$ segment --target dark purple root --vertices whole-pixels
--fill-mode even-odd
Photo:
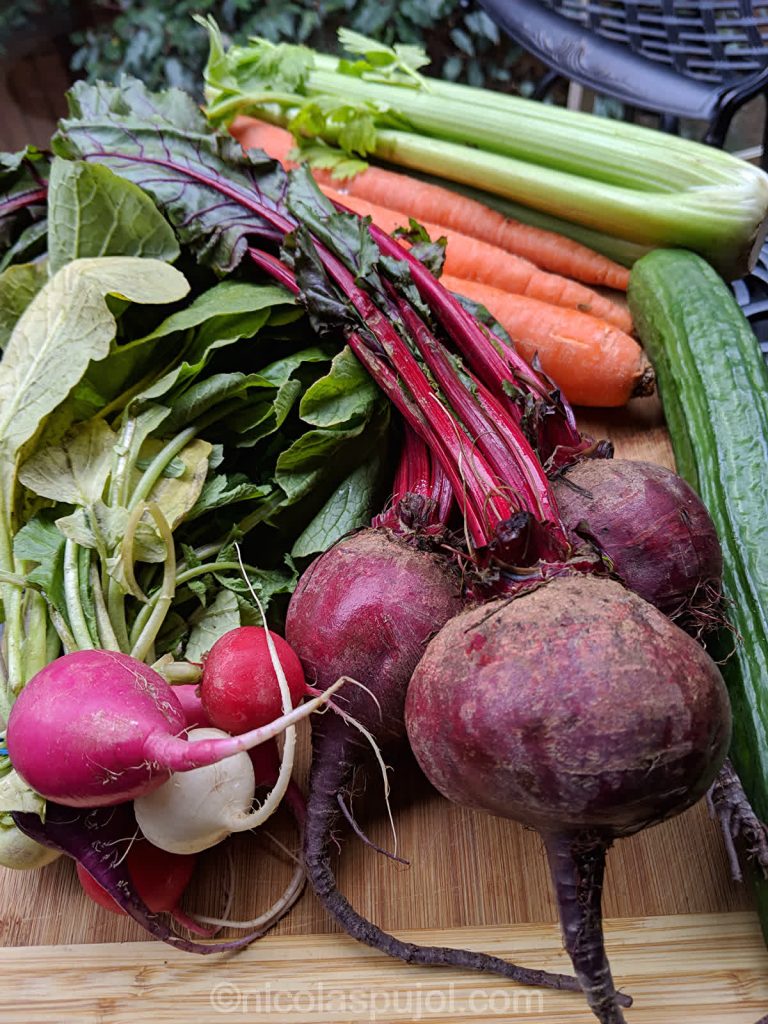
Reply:
[[[752,860],[760,870],[764,878],[768,878],[768,827],[758,818],[749,801],[738,776],[730,760],[726,760],[708,794],[709,803],[720,824],[734,881],[741,882],[743,878],[736,845],[742,845],[748,859]]]
[[[47,802],[45,823],[34,813],[13,812],[14,822],[22,832],[42,845],[56,850],[77,860],[129,915],[153,936],[180,950],[202,954],[216,953],[243,948],[263,933],[255,932],[237,940],[211,943],[202,943],[183,938],[173,933],[160,917],[148,909],[135,890],[127,868],[124,842],[136,829],[135,821],[126,807],[102,807],[95,809],[71,808]]]
[[[572,960],[577,977],[591,1009],[601,1024],[625,1024],[625,1018],[620,1008],[604,945],[601,902],[607,844],[604,838],[588,832],[574,835],[544,835],[551,873],[556,893],[565,948]]]
[[[497,957],[462,949],[425,946],[404,942],[385,932],[356,912],[338,889],[330,860],[330,839],[341,820],[337,797],[347,791],[355,769],[361,762],[366,752],[361,746],[364,742],[349,734],[349,728],[337,719],[313,723],[313,760],[307,809],[304,856],[309,881],[323,905],[351,937],[388,955],[413,964],[433,966],[447,966],[498,974],[524,985],[579,992],[580,987],[576,979],[568,976],[524,968]]]

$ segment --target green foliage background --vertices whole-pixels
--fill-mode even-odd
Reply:
[[[430,73],[472,84],[525,91],[528,84],[517,66],[522,52],[501,34],[488,15],[465,0],[175,0],[93,0],[88,7],[95,25],[72,33],[72,69],[82,76],[113,80],[123,71],[141,78],[152,89],[173,84],[199,95],[208,42],[205,34],[192,20],[192,14],[212,14],[228,36],[243,38],[248,35],[260,35],[274,41],[298,42],[329,51],[336,50],[336,29],[342,25],[390,43],[394,41],[423,44],[432,58]],[[82,17],[84,5],[64,0],[12,0],[0,5],[0,51],[29,27],[39,32],[45,14],[67,8]]]

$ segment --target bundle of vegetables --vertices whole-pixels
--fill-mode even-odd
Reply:
[[[227,123],[239,112],[289,125],[313,161],[345,177],[360,169],[365,155],[474,187],[635,246],[684,246],[702,254],[727,277],[741,276],[762,244],[768,200],[768,177],[759,169],[712,148],[631,125],[423,76],[419,70],[428,60],[422,50],[411,47],[388,47],[351,31],[340,30],[340,43],[353,59],[343,59],[258,38],[225,50],[214,21],[207,21],[212,47],[206,71],[208,114],[216,124]]]
[[[200,678],[199,662],[216,638],[241,623],[260,622],[258,600],[268,607],[293,588],[297,574],[289,552],[314,553],[370,514],[382,464],[381,444],[389,421],[388,408],[348,351],[333,342],[317,342],[291,295],[278,286],[216,280],[193,265],[147,194],[105,168],[23,153],[15,162],[8,195],[27,195],[4,220],[7,266],[0,277],[4,355],[0,365],[2,485],[0,520],[0,583],[3,603],[2,718],[10,723],[0,783],[2,864],[28,868],[51,859],[48,850],[24,840],[9,812],[24,813],[26,833],[69,853],[88,857],[104,882],[145,922],[147,911],[128,893],[113,853],[101,863],[94,849],[104,838],[91,819],[64,813],[68,840],[51,833],[59,804],[92,807],[119,802],[161,784],[171,770],[187,770],[268,739],[327,699],[316,697],[294,712],[292,698],[273,700],[247,734],[192,743],[174,736],[190,722],[173,684]],[[290,789],[291,755],[256,771],[240,760],[240,779],[273,787],[262,821]],[[256,597],[251,599],[233,544],[242,539],[263,567],[245,566]],[[38,223],[46,229],[34,242],[44,253],[33,263],[16,262],[29,250],[19,242]],[[244,817],[231,827],[253,827],[245,783]],[[154,932],[170,939],[169,929],[155,921]],[[328,514],[341,501],[347,518]],[[38,187],[26,188],[23,175],[34,175]],[[185,265],[190,281],[169,260]]]
[[[153,96],[130,80],[121,87],[78,86],[56,144],[60,172],[120,180],[130,193],[152,198],[187,249],[218,272],[261,271],[284,286],[279,295],[298,294],[320,338],[349,343],[333,361],[354,379],[365,368],[428,451],[429,470],[418,442],[408,441],[397,487],[406,493],[381,520],[388,530],[344,541],[308,571],[289,612],[289,634],[300,649],[326,621],[337,631],[336,662],[299,651],[327,698],[348,671],[357,643],[359,681],[374,692],[344,690],[350,703],[316,748],[305,844],[307,862],[322,893],[364,940],[419,963],[459,963],[523,978],[515,966],[478,954],[405,946],[363,921],[341,903],[327,868],[327,835],[355,752],[349,727],[383,740],[403,734],[403,709],[411,743],[428,776],[449,797],[532,823],[546,835],[569,951],[594,1011],[604,1022],[623,1020],[601,940],[599,888],[609,842],[688,807],[709,786],[725,754],[731,718],[719,672],[697,644],[651,606],[608,579],[601,552],[564,527],[545,468],[563,468],[596,448],[576,430],[571,411],[544,375],[497,338],[430,274],[424,261],[438,269],[440,253],[414,229],[410,252],[376,227],[334,207],[304,170],[287,175],[277,164],[211,132],[190,100],[175,91]],[[164,530],[158,501],[143,509],[165,466],[218,425],[260,440],[286,429],[275,395],[272,410],[234,408],[228,389],[222,406],[205,400],[216,374],[187,382],[206,369],[206,357],[190,362],[186,348],[173,354],[160,381],[137,375],[105,404],[109,413],[130,420],[158,402],[164,411],[141,438],[159,437],[137,479],[108,466],[97,498],[79,501],[85,526],[74,538],[95,565],[94,584],[107,572],[106,610],[120,649],[122,631],[149,658],[158,622],[174,599],[174,537]],[[447,483],[461,512],[464,544],[452,544],[474,599],[504,598],[453,617],[458,597],[449,566],[430,548],[447,513]],[[276,724],[235,737],[163,744],[185,768],[204,763],[191,750],[236,752],[306,713],[313,701]],[[205,543],[194,532],[181,552],[189,570],[224,578],[232,521]],[[101,550],[92,507],[116,480],[121,502],[136,502],[120,525],[120,549]],[[70,792],[72,772],[55,783],[73,805],[135,796],[148,771],[143,767],[110,779],[100,801],[93,778],[82,801]],[[16,637],[40,607],[15,561],[3,577]],[[351,438],[363,432],[357,407],[349,404],[345,380],[314,382]],[[164,572],[135,570],[133,550],[150,516],[159,526]],[[185,718],[150,667],[134,661],[130,670],[144,692],[164,697],[166,727],[184,728]],[[48,666],[21,690],[11,715],[40,714],[36,693],[58,673]],[[293,503],[282,483],[283,451],[269,471],[281,491],[252,512],[259,522]],[[25,829],[71,851],[71,835],[52,803],[46,823]],[[377,634],[367,623],[373,597],[395,638],[386,651],[369,649]],[[76,681],[59,686],[76,729],[81,708],[96,698]],[[304,496],[332,460],[313,449],[298,489]],[[136,353],[162,326],[110,350],[115,318],[110,320],[106,357]],[[346,544],[354,550],[356,572],[325,581],[325,566],[342,561]],[[328,607],[359,598],[364,625]],[[163,786],[162,771],[138,802],[141,818]],[[61,635],[81,621],[76,601],[65,602]],[[68,262],[40,293],[84,263],[112,264],[101,258]],[[433,642],[404,690],[436,621],[450,620]],[[284,712],[295,699],[277,658]],[[260,387],[267,370],[253,368],[239,388]],[[363,424],[368,427],[385,404],[375,391]],[[538,983],[573,988],[573,980],[536,973]],[[24,758],[25,728],[15,740],[12,719],[8,745]],[[117,468],[133,450],[130,432],[117,448]],[[525,640],[535,642],[536,670],[526,668]],[[495,728],[500,703],[516,729]],[[229,820],[206,823],[214,837],[229,829]],[[255,525],[247,515],[235,523],[238,536]],[[104,660],[104,652],[84,651],[68,657]],[[31,666],[24,653],[16,687]],[[34,299],[12,334],[13,347]],[[306,620],[300,609],[320,600]],[[119,667],[126,654],[106,654]],[[129,323],[132,306],[116,312]],[[97,632],[107,622],[94,611]],[[605,673],[597,655],[608,650]],[[360,565],[362,548],[373,572]],[[306,413],[311,387],[298,408]],[[169,421],[182,429],[168,438]],[[250,370],[253,344],[243,356]]]
[[[446,240],[443,283],[456,294],[482,304],[501,323],[527,361],[537,360],[547,375],[556,380],[568,399],[575,403],[596,406],[623,405],[633,396],[652,392],[654,375],[642,350],[632,336],[631,317],[624,306],[571,278],[626,288],[627,271],[591,250],[552,233],[529,228],[505,218],[472,199],[461,199],[447,189],[372,166],[340,184],[323,171],[314,169],[314,177],[337,206],[371,218],[378,229],[406,237],[413,218],[433,237]],[[238,117],[230,129],[245,148],[262,149],[288,167],[292,166],[293,139],[288,131],[252,118]]]

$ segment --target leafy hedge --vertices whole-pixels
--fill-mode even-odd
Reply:
[[[213,14],[224,32],[232,36],[262,35],[273,41],[298,42],[326,50],[335,50],[336,29],[342,25],[387,42],[421,43],[434,60],[430,71],[450,79],[505,89],[520,88],[519,49],[504,38],[488,16],[468,0],[178,0],[172,4],[165,0],[90,0],[91,26],[72,33],[72,69],[88,77],[113,80],[124,71],[141,78],[152,89],[172,84],[199,94],[202,68],[207,54],[207,36],[192,20],[191,14]],[[83,5],[66,0],[12,0],[0,5],[0,50],[14,32],[17,36],[24,26],[39,28],[46,11],[70,9],[73,21],[83,18]]]

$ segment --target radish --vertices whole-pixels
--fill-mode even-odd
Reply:
[[[18,870],[28,870],[42,868],[58,858],[59,854],[55,851],[43,846],[31,839],[14,825],[3,825],[0,829],[0,866]]]
[[[631,589],[685,626],[720,625],[716,610],[720,594],[722,570],[722,553],[714,525],[704,504],[685,480],[663,467],[644,462],[618,460],[585,460],[568,469],[555,483],[555,494],[564,523],[572,530],[585,532],[609,558],[617,576]]]
[[[173,692],[181,704],[187,729],[204,728],[210,727],[211,723],[203,707],[199,692],[199,685],[194,683],[173,685]]]
[[[514,600],[498,600],[455,616],[432,641],[410,681],[405,712],[408,736],[416,758],[430,781],[450,800],[535,827],[544,837],[557,896],[565,943],[594,1015],[604,1024],[623,1023],[604,948],[601,924],[601,889],[606,851],[613,841],[680,813],[705,794],[725,758],[730,738],[730,711],[727,692],[717,667],[699,645],[652,606],[607,578],[558,578]]]
[[[210,723],[216,728],[237,734],[267,725],[283,712],[280,691],[264,628],[254,626],[244,626],[229,631],[217,640],[204,658],[200,694],[202,707]],[[283,638],[270,631],[278,658],[285,674],[291,697],[291,705],[295,707],[307,693],[304,675],[299,659]]]
[[[255,791],[255,775],[248,752],[243,751],[217,763],[181,773],[175,773],[158,787],[134,800],[136,820],[144,836],[157,847],[170,853],[193,854],[212,847],[234,832],[245,831],[256,827],[267,819],[262,810],[251,812]],[[194,729],[189,734],[190,742],[224,738],[228,735],[218,728]]]
[[[184,856],[169,853],[160,849],[143,839],[132,840],[125,861],[128,872],[138,895],[152,913],[168,912],[178,924],[199,935],[210,936],[213,931],[202,927],[179,908],[179,902],[192,877],[196,861],[195,856]],[[84,891],[93,901],[112,913],[123,914],[128,913],[101,884],[95,880],[81,862],[76,863],[77,876]]]
[[[145,663],[113,651],[86,650],[69,653],[46,666],[29,681],[15,701],[9,720],[6,740],[11,762],[27,783],[45,798],[73,807],[92,807],[122,803],[160,786],[172,772],[187,771],[219,761],[274,737],[321,706],[341,683],[334,684],[329,691],[267,725],[238,737],[218,737],[191,743],[181,736],[186,724],[183,708],[169,685]]]
[[[260,930],[235,940],[202,943],[176,935],[146,904],[137,891],[123,851],[125,842],[132,840],[137,828],[129,805],[88,809],[74,808],[48,802],[44,822],[36,813],[14,812],[12,816],[17,826],[33,840],[57,852],[72,856],[100,886],[138,923],[153,936],[181,950],[203,954],[215,953],[242,948],[261,934]],[[191,921],[178,908],[175,917],[186,927],[200,932],[197,922]]]

